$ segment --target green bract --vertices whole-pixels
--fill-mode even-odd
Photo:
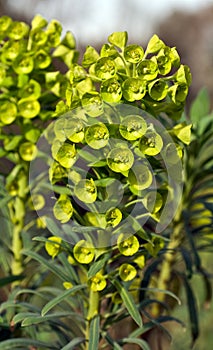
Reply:
[[[148,192],[143,199],[143,203],[146,209],[151,213],[157,213],[161,208],[163,204],[163,199],[160,193],[153,191],[149,192]]]
[[[127,62],[136,63],[140,62],[142,59],[144,55],[144,51],[143,48],[138,45],[129,45],[125,47],[124,52],[124,58],[125,58]]]
[[[167,96],[168,90],[168,85],[163,79],[159,79],[154,81],[148,85],[148,89],[150,97],[154,99],[153,100],[159,101],[163,99]]]
[[[15,21],[11,23],[10,26],[8,33],[8,35],[11,39],[15,40],[19,40],[21,39],[28,33],[29,27],[26,23],[22,22]]]
[[[28,74],[32,71],[34,67],[34,63],[33,58],[26,54],[27,55],[19,56],[15,60],[13,64],[13,68],[16,73],[19,74]]]
[[[183,123],[176,125],[173,129],[173,131],[177,138],[183,142],[184,144],[188,145],[190,143],[191,137],[191,130],[192,124],[187,125],[184,123]]]
[[[112,33],[108,38],[108,41],[113,45],[121,49],[123,49],[126,45],[128,39],[128,35],[127,32],[116,32]]]
[[[114,227],[118,225],[122,219],[122,215],[121,211],[117,208],[112,208],[108,210],[105,215],[105,219],[107,223],[107,225]]]
[[[84,240],[80,240],[74,247],[73,250],[73,254],[75,259],[81,264],[87,264],[91,263],[94,258],[95,254],[95,250],[93,246],[89,243]]]
[[[94,182],[93,179],[84,179],[86,180],[81,180],[75,185],[74,189],[74,193],[77,198],[81,201],[85,203],[92,203],[96,201],[97,195],[97,190]]]
[[[128,175],[128,180],[132,188],[137,191],[143,190],[147,188],[152,184],[153,178],[152,173],[150,170],[147,165],[139,164],[134,166],[133,166]]]
[[[12,22],[12,19],[10,17],[6,16],[2,16],[1,18],[0,16],[0,27],[2,32],[6,32],[10,26]]]
[[[131,256],[135,254],[139,249],[139,243],[138,239],[134,235],[130,236],[127,234],[120,234],[117,241],[118,247],[119,250],[121,254],[127,256]]]
[[[45,244],[45,248],[48,254],[53,258],[55,258],[61,251],[61,245],[62,239],[60,237],[54,236],[50,236],[52,237],[49,237],[47,242]]]
[[[139,148],[144,154],[152,156],[159,154],[163,146],[163,141],[160,135],[155,132],[151,131],[149,131],[140,139]]]
[[[103,80],[105,80],[110,78],[114,76],[116,72],[116,66],[113,60],[109,58],[105,57],[103,57],[99,59],[95,65],[95,73],[97,77]]]
[[[96,117],[100,116],[103,112],[103,102],[101,96],[96,92],[89,92],[91,93],[87,93],[82,96],[82,105],[84,108],[87,114],[91,117]]]
[[[159,71],[160,74],[165,75],[169,73],[170,72],[175,59],[176,59],[174,50],[173,48],[173,52],[169,47],[164,47],[164,48],[160,50],[156,58],[157,58],[157,62]]]
[[[146,84],[141,79],[135,78],[129,78],[125,80],[122,86],[122,90],[124,98],[128,101],[132,102],[137,100],[141,100],[144,96],[146,92]]]
[[[39,83],[33,79],[31,79],[28,84],[26,84],[20,94],[22,99],[35,100],[36,100],[40,97],[41,93],[41,87]]]
[[[41,49],[42,50],[37,51],[34,57],[35,65],[36,68],[44,69],[48,67],[49,66],[51,62],[51,58],[50,55],[48,55],[45,51]]]
[[[33,194],[30,199],[30,201],[29,205],[32,210],[41,210],[45,205],[45,198],[40,194]]]
[[[165,161],[169,163],[170,164],[176,164],[182,157],[182,151],[181,147],[177,144],[173,143],[168,143],[170,144],[167,144],[165,149],[164,154]]]
[[[61,145],[59,145],[59,148],[55,155],[55,159],[64,167],[67,168],[71,168],[74,163],[75,163],[76,159],[76,150],[74,145],[65,142]]]
[[[121,86],[119,82],[116,78],[112,78],[103,82],[101,86],[101,95],[104,101],[111,103],[116,103],[120,101],[122,97],[122,90]]]
[[[132,166],[134,162],[134,156],[132,152],[127,148],[114,148],[108,153],[107,158],[107,163],[110,169],[114,171],[115,172],[124,172],[129,170]]]
[[[127,115],[122,121],[121,125],[119,126],[119,130],[123,138],[124,138],[131,141],[134,140],[136,140],[142,137],[145,133],[147,129],[147,125],[145,120],[140,116],[132,115]]]
[[[97,291],[101,291],[106,287],[107,283],[105,278],[101,273],[97,273],[96,275],[92,277],[89,281],[89,285],[92,291],[97,292]]]
[[[61,194],[57,201],[56,202],[53,208],[53,212],[56,219],[60,221],[61,223],[65,223],[69,221],[72,216],[73,212],[73,207],[69,198],[67,195]]]
[[[127,281],[133,280],[136,276],[137,275],[137,271],[133,265],[126,263],[125,263],[121,265],[119,269],[119,274],[122,280],[126,282]]]
[[[54,124],[54,131],[56,136],[60,141],[64,141],[67,139],[75,143],[77,143],[83,141],[84,137],[84,125],[83,121],[77,118],[73,118],[68,116],[69,117],[58,118]]]
[[[8,125],[6,124],[11,124],[16,119],[17,113],[17,109],[16,104],[12,103],[14,102],[6,101],[1,101],[0,104],[0,120],[3,124]]]
[[[35,117],[39,114],[40,110],[40,103],[36,100],[29,101],[24,99],[22,99],[18,101],[18,108],[20,115],[27,119],[30,119]]]
[[[26,161],[32,161],[37,155],[37,146],[30,142],[25,142],[21,144],[19,148],[19,152],[22,159]]]
[[[147,81],[153,80],[157,77],[158,73],[159,73],[158,68],[157,62],[150,60],[146,59],[139,63],[139,64],[137,68],[137,72],[139,76],[140,77]]]
[[[91,148],[98,149],[105,147],[107,145],[109,138],[109,132],[106,126],[102,123],[97,123],[99,124],[90,125],[92,126],[87,127],[85,134],[85,140],[86,142]]]
[[[146,54],[149,53],[154,53],[159,52],[163,47],[164,49],[165,45],[161,39],[159,39],[159,37],[155,34],[154,34],[149,41],[147,46],[146,53]]]

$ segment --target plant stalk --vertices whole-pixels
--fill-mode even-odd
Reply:
[[[89,337],[91,320],[99,313],[99,292],[92,291],[90,288],[89,299],[88,303],[89,305],[87,316],[87,322],[85,335],[86,337],[86,343],[85,350],[88,350],[89,348]]]

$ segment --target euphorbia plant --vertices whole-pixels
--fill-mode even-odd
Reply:
[[[182,114],[191,78],[189,68],[181,64],[176,49],[167,47],[155,34],[150,40],[145,51],[138,45],[127,45],[127,32],[118,32],[108,36],[109,44],[104,44],[99,53],[92,46],[87,47],[81,65],[74,63],[68,73],[70,81],[66,91],[66,99],[60,101],[56,108],[58,119],[50,125],[38,142],[42,155],[46,154],[43,179],[31,190],[33,194],[41,191],[49,204],[40,211],[40,215],[54,235],[46,240],[46,251],[54,258],[58,257],[64,266],[69,266],[69,273],[63,282],[66,291],[45,306],[42,313],[44,315],[68,295],[78,292],[84,302],[84,308],[80,308],[85,321],[85,331],[79,341],[79,347],[94,348],[110,344],[114,347],[127,343],[137,344],[144,348],[145,342],[137,337],[144,332],[140,311],[145,312],[147,301],[140,299],[135,291],[140,290],[140,282],[143,278],[143,269],[152,257],[156,258],[169,238],[168,233],[161,235],[175,215],[178,228],[180,218],[177,212],[178,198],[181,193],[182,170],[181,163],[184,145],[190,142],[190,126],[183,122],[177,122]],[[137,333],[128,334],[117,342],[112,338],[110,329],[118,320],[126,317],[129,314],[139,328]],[[39,157],[31,163],[31,181],[33,185],[37,175],[38,164],[42,164]],[[157,295],[169,292],[153,288],[152,292]],[[158,299],[154,299],[153,304],[158,303]]]
[[[166,316],[158,320],[164,306],[166,294],[175,298],[174,294],[167,290],[170,277],[171,252],[176,252],[182,241],[183,218],[182,213],[186,202],[179,206],[182,190],[182,163],[186,145],[190,143],[191,126],[182,115],[191,79],[190,69],[181,63],[176,48],[170,48],[155,34],[150,40],[145,50],[137,44],[127,45],[127,32],[112,33],[99,52],[89,45],[85,51],[82,62],[78,62],[73,35],[69,33],[61,40],[61,26],[56,20],[48,23],[40,16],[35,16],[30,29],[25,23],[14,22],[8,17],[1,18],[1,31],[2,44],[0,53],[2,85],[0,98],[1,156],[10,161],[11,166],[4,174],[6,188],[9,194],[7,201],[14,229],[12,237],[12,275],[23,273],[29,258],[37,260],[57,275],[57,287],[46,288],[42,286],[35,291],[16,289],[10,295],[24,311],[13,318],[13,323],[28,326],[47,323],[49,332],[57,328],[56,344],[47,344],[52,348],[65,348],[94,349],[110,346],[114,349],[119,349],[127,343],[135,344],[144,349],[149,348],[140,337],[153,323],[143,326],[143,317],[149,318],[156,317],[155,323],[167,320]],[[46,251],[54,260],[50,260],[32,250],[22,251],[26,245],[23,233],[35,224],[27,212],[33,208],[38,212],[37,225],[48,228],[51,236],[36,237],[36,241],[45,242]],[[134,320],[134,329],[117,339],[113,335],[113,325],[129,316]],[[29,292],[42,299],[36,309],[20,300],[19,295]],[[54,56],[60,59],[68,66],[65,74],[55,71],[53,60]],[[150,282],[151,271],[162,262],[162,271],[157,271],[158,283]],[[42,336],[33,334],[31,345],[45,347]],[[76,325],[70,328],[60,320],[72,316]],[[32,336],[30,327],[25,327],[26,336]],[[57,305],[63,301],[62,311]],[[44,305],[47,295],[51,300]],[[40,274],[41,283],[47,283]],[[10,346],[17,346],[16,342],[11,341]],[[47,313],[57,306],[56,312]],[[32,276],[32,283],[38,284]]]
[[[1,138],[0,154],[2,159],[1,164],[1,172],[5,179],[5,185],[8,192],[7,200],[10,213],[10,218],[14,226],[11,250],[13,256],[11,266],[12,274],[17,275],[23,272],[23,258],[21,252],[23,244],[21,235],[26,223],[26,213],[30,205],[30,195],[28,183],[29,164],[37,155],[37,142],[48,121],[52,119],[56,104],[63,95],[67,80],[54,66],[54,60],[57,55],[56,48],[61,43],[68,54],[63,57],[69,66],[76,56],[74,37],[69,31],[61,42],[61,34],[62,28],[60,23],[54,20],[49,23],[39,15],[32,20],[31,28],[26,23],[13,21],[9,16],[0,17],[0,38],[1,42],[0,49],[0,120]]]

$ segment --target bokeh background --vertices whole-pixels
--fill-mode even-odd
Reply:
[[[145,46],[151,36],[155,33],[170,46],[176,46],[183,63],[189,65],[192,72],[193,80],[188,100],[188,107],[200,89],[205,86],[208,90],[213,102],[213,0],[101,0],[0,0],[0,15],[8,15],[17,20],[23,20],[29,23],[35,14],[39,13],[48,20],[57,19],[62,23],[65,33],[67,29],[73,33],[77,41],[77,47],[82,53],[87,45],[92,45],[97,49],[107,41],[108,35],[115,31],[127,30],[129,37],[129,43],[135,43]],[[201,318],[201,335],[193,350],[212,350],[213,344],[213,318],[212,305],[204,312],[202,308],[203,292],[199,281],[194,281],[197,291],[197,295]],[[172,350],[188,350],[190,345],[189,329],[187,328],[188,318],[184,304],[176,309],[176,315],[181,317],[186,322],[186,330],[174,324],[172,331],[174,337]],[[210,265],[212,259],[208,256],[206,258]]]

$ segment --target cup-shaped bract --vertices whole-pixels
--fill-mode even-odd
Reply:
[[[81,264],[88,264],[92,262],[95,256],[95,250],[93,246],[88,242],[84,240],[81,240],[77,243],[76,243],[73,249],[73,253],[75,260]]]
[[[39,102],[36,100],[28,100],[22,99],[18,101],[18,110],[21,116],[27,119],[31,119],[35,117],[39,114],[40,110],[41,107]]]
[[[147,128],[147,124],[145,120],[145,119],[138,115],[127,115],[122,121],[119,127],[120,134],[121,134],[123,138],[128,140],[131,141],[136,140],[142,137],[146,132]]]
[[[163,147],[163,141],[162,137],[156,132],[154,131],[149,131],[140,139],[139,146],[140,151],[146,155],[153,156],[154,156],[160,153]]]
[[[152,99],[158,101],[160,101],[166,98],[168,91],[169,88],[168,85],[165,80],[161,79],[157,79],[149,84],[148,87],[149,94]]]
[[[106,212],[105,217],[105,221],[106,219],[107,226],[115,227],[121,222],[122,218],[122,211],[121,213],[120,209],[116,208],[111,208]]]
[[[119,268],[119,275],[122,280],[126,282],[129,281],[133,280],[136,276],[137,275],[137,271],[135,267],[132,265],[128,263],[126,263],[122,264]]]
[[[129,148],[125,147],[118,147],[114,148],[108,153],[107,158],[107,163],[110,169],[117,173],[122,172],[128,171],[132,166],[134,162],[134,156],[132,152]]]
[[[135,64],[141,61],[144,55],[144,51],[142,47],[138,45],[134,44],[133,44],[125,47],[124,52],[124,57],[126,61],[131,63],[135,63]]]
[[[145,164],[135,164],[129,172],[128,176],[128,180],[131,187],[132,188],[137,191],[140,191],[149,188],[153,181],[153,178],[152,173],[149,167]]]
[[[45,244],[45,248],[48,254],[53,258],[54,258],[60,253],[62,248],[61,247],[62,239],[60,237],[54,236],[50,236],[52,237],[49,237]]]
[[[5,125],[7,125],[13,123],[13,121],[15,121],[17,114],[17,108],[15,103],[14,102],[6,101],[8,100],[4,100],[0,102],[0,121]]]
[[[131,235],[121,233],[118,238],[117,241],[118,248],[121,254],[125,256],[132,256],[139,251],[139,242],[136,236],[133,235],[129,236]]]
[[[111,103],[116,103],[120,101],[122,97],[122,90],[121,85],[117,79],[115,78],[111,78],[102,82],[101,87],[101,95],[104,101]]]
[[[132,102],[138,100],[140,100],[145,96],[146,92],[146,83],[142,80],[138,78],[129,78],[125,80],[122,86],[122,90],[124,98],[128,101]]]
[[[112,59],[108,57],[101,57],[97,62],[95,65],[95,72],[96,76],[102,80],[104,80],[112,78],[116,73],[116,66],[113,59]]]
[[[98,272],[95,276],[91,277],[88,282],[89,285],[91,290],[95,292],[101,291],[106,287],[107,283],[106,279],[102,274],[101,272]]]
[[[93,179],[82,179],[75,185],[74,189],[74,193],[75,195],[81,202],[89,204],[89,203],[93,203],[96,201],[97,195],[97,189]]]
[[[29,162],[36,158],[37,154],[37,149],[36,145],[29,141],[28,141],[21,143],[19,147],[19,153],[22,159],[28,162]]]
[[[55,159],[64,167],[70,169],[76,160],[76,156],[77,152],[76,153],[75,145],[73,145],[67,142],[64,142],[59,148],[55,155]]]
[[[60,221],[62,224],[68,222],[72,216],[73,212],[73,207],[69,197],[67,195],[63,194],[61,194],[54,205],[53,210],[54,215],[56,219]]]
[[[107,145],[109,138],[109,132],[105,124],[100,122],[100,123],[95,124],[87,127],[85,133],[85,140],[88,145],[92,148],[95,149],[99,149],[104,147]]]
[[[158,213],[161,208],[163,204],[163,198],[159,192],[154,191],[150,191],[144,196],[143,200],[143,204],[147,210],[151,213]]]
[[[153,60],[144,59],[146,60],[142,60],[137,67],[137,70],[138,76],[142,78],[147,81],[154,80],[157,76],[159,72],[157,63]]]

